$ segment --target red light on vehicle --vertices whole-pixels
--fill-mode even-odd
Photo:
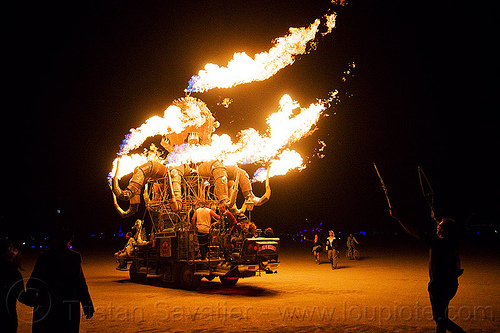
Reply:
[[[256,245],[253,247],[254,251],[257,251],[258,250],[258,246]]]

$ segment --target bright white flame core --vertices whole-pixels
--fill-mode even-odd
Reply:
[[[201,117],[199,110],[192,108],[187,109],[183,115],[180,108],[174,105],[170,105],[164,112],[164,117],[155,116],[151,117],[142,125],[136,129],[132,128],[123,143],[120,150],[120,155],[126,155],[131,151],[141,146],[144,141],[149,137],[157,135],[163,135],[173,133],[180,133],[188,126],[192,126],[194,125],[201,126],[205,120],[205,119]]]
[[[218,159],[227,165],[242,164],[258,164],[270,167],[270,177],[285,174],[291,170],[304,168],[303,159],[296,151],[288,149],[290,145],[309,134],[335,95],[334,93],[329,100],[316,102],[305,108],[301,108],[298,102],[294,101],[288,94],[281,97],[279,110],[267,118],[268,129],[265,134],[260,134],[257,130],[250,128],[238,132],[239,141],[234,144],[228,135],[212,135],[212,141],[210,145],[195,145],[185,144],[177,146],[174,152],[170,153],[166,162],[162,157],[159,150],[153,145],[142,154],[124,154],[116,159],[113,164],[113,170],[109,176],[115,175],[118,158],[120,163],[118,178],[133,172],[134,168],[150,160],[154,160],[166,163],[168,165],[178,165],[188,163],[196,163]],[[157,129],[165,124],[165,119],[156,116],[149,119],[137,130],[131,130],[131,133],[141,132],[142,143],[148,138],[159,134]],[[265,180],[265,172],[261,175],[256,175],[255,180]],[[134,141],[134,145],[141,145],[139,141]]]
[[[141,154],[131,154],[132,151],[138,148],[150,137],[182,132],[185,128],[202,124],[204,119],[197,117],[197,109],[183,114],[178,106],[171,106],[165,110],[163,117],[155,116],[136,129],[131,129],[124,139],[117,157],[113,163],[113,168],[108,177],[110,179],[115,175],[119,159],[120,167],[116,177],[120,178],[132,172],[134,168],[152,159],[170,165],[178,165],[186,163],[196,163],[218,159],[227,165],[240,164],[259,164],[269,167],[270,176],[286,174],[290,170],[305,168],[302,157],[296,151],[287,149],[291,144],[308,135],[325,110],[336,97],[336,92],[330,94],[330,98],[303,108],[289,96],[285,95],[281,98],[279,110],[269,116],[267,120],[268,128],[265,134],[261,134],[252,127],[238,132],[238,142],[234,143],[228,135],[212,135],[211,145],[197,145],[183,144],[175,147],[175,151],[170,153],[167,160],[162,157],[160,151],[153,145]],[[316,39],[321,23],[319,18],[307,27],[291,28],[286,36],[277,38],[273,41],[274,45],[268,51],[257,54],[252,58],[244,53],[235,53],[225,68],[214,64],[207,64],[205,68],[191,78],[186,92],[201,92],[214,88],[228,88],[239,84],[268,79],[284,67],[293,64],[296,56],[306,53],[317,45]],[[324,15],[326,30],[321,35],[329,34],[335,26],[336,13]],[[266,172],[257,170],[254,180],[264,181]]]

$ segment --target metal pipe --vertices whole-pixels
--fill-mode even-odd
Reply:
[[[133,197],[130,201],[129,208],[125,211],[120,207],[117,201],[117,198],[114,192],[113,195],[113,199],[115,208],[119,214],[122,218],[125,218],[134,214],[138,211],[139,206],[140,202],[140,198],[139,196]]]
[[[112,186],[113,198],[115,202],[115,208],[122,217],[127,217],[137,212],[140,201],[140,193],[143,187],[149,179],[154,178],[152,179],[164,178],[168,172],[168,168],[159,162],[151,161],[135,168],[134,173],[125,191],[120,188],[117,175],[119,166],[119,160],[118,162],[117,169],[112,181]],[[130,206],[128,210],[124,212],[115,199],[126,201],[130,201]]]
[[[225,202],[229,202],[228,189],[227,185],[228,179],[226,168],[222,162],[218,160],[201,163],[198,167],[198,175],[206,177],[212,177],[215,181],[215,193],[219,201]]]
[[[171,211],[176,211],[180,210],[181,206],[182,206],[180,200],[178,202],[176,199],[173,186],[171,174],[175,169],[174,169],[170,171],[172,172],[167,172],[168,180],[169,181],[170,197],[169,204],[170,202],[170,208],[173,210]],[[180,174],[179,177],[180,179]]]

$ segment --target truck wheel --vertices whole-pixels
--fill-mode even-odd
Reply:
[[[238,281],[239,278],[234,278],[232,277],[230,278],[222,276],[219,276],[219,278],[222,284],[226,286],[235,286]]]
[[[180,282],[182,288],[189,290],[195,290],[199,287],[201,280],[202,276],[194,274],[194,270],[193,266],[188,264],[184,264],[181,271]]]
[[[134,260],[131,264],[130,266],[129,273],[130,278],[133,282],[144,283],[145,283],[147,278],[147,274],[145,273],[139,273],[140,265],[138,260]]]

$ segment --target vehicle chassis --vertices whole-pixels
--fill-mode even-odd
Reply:
[[[234,286],[240,278],[255,276],[264,273],[275,273],[279,263],[278,257],[280,238],[250,237],[246,234],[246,226],[251,222],[246,219],[239,222],[236,227],[231,230],[221,221],[213,222],[210,233],[207,258],[203,260],[198,257],[199,249],[198,239],[190,220],[198,203],[204,200],[216,205],[218,201],[214,193],[213,179],[196,175],[184,176],[181,182],[183,197],[183,202],[181,210],[173,211],[169,204],[171,194],[169,190],[169,179],[165,178],[149,181],[145,189],[146,207],[152,222],[151,238],[149,242],[136,246],[134,256],[127,259],[130,264],[129,274],[132,281],[144,283],[149,276],[161,277],[164,282],[172,282],[187,290],[194,290],[199,287],[202,277],[212,281],[217,275],[223,285]],[[259,228],[257,234],[261,234]]]

